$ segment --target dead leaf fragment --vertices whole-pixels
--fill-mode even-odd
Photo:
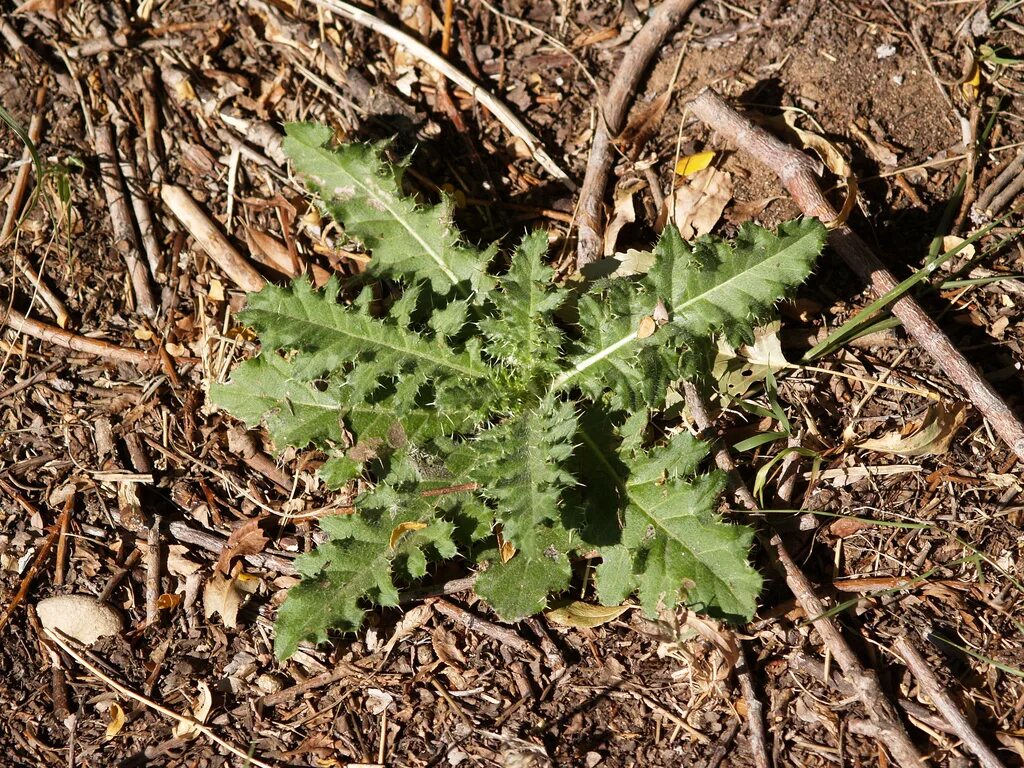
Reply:
[[[699,236],[710,233],[719,220],[726,206],[732,198],[732,179],[730,173],[709,167],[685,178],[677,188],[671,202],[674,222],[684,240],[690,241]]]
[[[447,665],[461,670],[466,667],[467,663],[466,657],[458,647],[456,635],[442,625],[438,625],[433,630],[431,636],[432,647],[438,658]]]
[[[706,151],[683,157],[677,162],[675,169],[675,174],[682,176],[689,176],[703,170],[708,167],[715,157],[716,153],[712,151]]]
[[[614,193],[614,207],[612,216],[605,230],[603,255],[607,257],[614,254],[619,234],[623,227],[636,221],[636,213],[634,205],[634,194],[645,186],[647,182],[634,178],[617,186]]]
[[[551,621],[562,626],[577,628],[594,628],[614,620],[633,607],[629,605],[611,606],[604,606],[578,601],[574,601],[546,612],[545,616]]]
[[[427,523],[415,521],[407,521],[398,525],[392,531],[389,540],[389,549],[394,550],[403,534],[407,532],[421,530],[427,527]]]
[[[845,158],[835,145],[824,137],[816,133],[796,127],[797,112],[786,112],[783,117],[785,126],[805,149],[811,149],[816,153],[827,168],[836,176],[844,180],[847,191],[846,199],[836,219],[825,223],[831,227],[839,226],[845,222],[856,202],[858,191],[858,181]]]
[[[105,733],[105,738],[110,739],[117,735],[122,729],[126,721],[126,716],[121,706],[116,702],[112,702],[108,711],[108,716],[109,720]]]
[[[226,577],[216,569],[204,586],[203,595],[204,615],[207,620],[215,613],[219,614],[225,627],[234,629],[237,625],[237,614],[246,595],[255,592],[261,582],[258,578],[242,571],[241,564],[236,564],[230,576]]]
[[[192,709],[191,718],[199,723],[205,723],[212,706],[212,696],[208,685],[204,681],[198,682],[199,696]],[[194,724],[186,721],[177,721],[172,733],[175,737],[184,740],[190,740],[199,735],[200,731]]]
[[[907,425],[904,429],[890,432],[879,438],[865,440],[857,444],[857,448],[908,457],[914,456],[941,455],[947,452],[951,443],[957,432],[966,420],[969,405],[962,402],[951,403],[939,402],[929,406],[923,419],[919,422]]]
[[[733,398],[739,398],[746,394],[754,385],[765,381],[769,374],[774,374],[790,366],[782,350],[779,335],[780,324],[776,322],[754,330],[755,342],[751,345],[744,345],[737,349],[732,348],[724,339],[719,339],[718,350],[712,371],[713,376],[718,382],[720,392]]]
[[[267,516],[263,516],[248,520],[233,530],[223,548],[217,563],[216,569],[225,574],[229,574],[231,569],[231,562],[234,558],[262,552],[269,542],[269,540],[259,526]]]
[[[644,339],[650,337],[657,330],[658,324],[653,316],[643,316],[640,321],[637,332],[637,339]]]

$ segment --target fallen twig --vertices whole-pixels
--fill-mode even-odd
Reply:
[[[30,146],[26,145],[23,150],[21,158],[21,166],[18,171],[14,184],[8,197],[6,213],[0,233],[0,242],[5,242],[15,229],[25,196],[34,168],[32,150]],[[45,103],[46,88],[41,86],[37,91],[35,110],[31,118],[27,134],[33,145],[38,143],[41,135],[43,123],[43,110]]]
[[[748,153],[775,173],[806,215],[817,217],[827,224],[839,216],[817,185],[812,162],[806,155],[776,138],[738,113],[711,89],[706,89],[690,102],[689,109],[709,127]],[[902,323],[908,332],[990,422],[997,433],[1017,456],[1024,459],[1024,426],[1002,398],[956,347],[913,297],[905,294],[892,305],[892,312]],[[831,229],[829,242],[854,272],[869,284],[876,296],[883,296],[897,287],[898,282],[857,234],[845,223]]]
[[[427,601],[435,611],[447,617],[460,623],[468,629],[488,636],[516,651],[536,659],[542,655],[538,649],[511,630],[488,621],[477,615],[443,599],[435,598]]]
[[[43,628],[46,636],[72,658],[102,682],[118,693],[176,721],[189,726],[243,761],[243,764],[255,766],[259,768],[273,768],[271,765],[260,760],[217,735],[210,727],[195,719],[178,713],[146,697],[119,683],[104,673],[95,665],[74,649],[56,632],[48,628]]]
[[[95,127],[95,147],[99,160],[102,185],[113,227],[114,247],[122,256],[127,266],[138,309],[151,320],[157,317],[157,304],[144,263],[139,259],[140,249],[135,228],[127,201],[118,161],[114,129],[109,123]]]
[[[159,356],[154,353],[122,347],[111,343],[77,334],[27,317],[13,308],[4,309],[0,308],[0,326],[6,326],[17,332],[63,347],[88,354],[140,366],[159,362]]]
[[[753,755],[756,768],[769,768],[772,764],[768,748],[765,727],[764,707],[757,694],[752,673],[748,665],[746,649],[741,639],[736,636],[736,642],[739,649],[739,656],[735,669],[737,679],[746,704],[747,712],[746,716],[749,745]]]
[[[75,499],[75,494],[71,493],[66,501],[60,516],[38,552],[31,565],[22,580],[17,592],[11,600],[4,612],[0,617],[0,631],[4,628],[10,620],[18,606],[24,599],[32,582],[48,556],[54,544],[64,527],[73,507]]]
[[[823,643],[844,672],[854,694],[867,712],[878,738],[889,750],[895,760],[905,768],[920,768],[925,762],[908,735],[894,707],[884,693],[874,671],[864,667],[835,625],[826,615],[826,609],[814,592],[811,584],[789,553],[780,536],[776,533],[771,536],[770,543],[783,567],[787,584],[822,639]],[[724,447],[715,450],[715,462],[729,477],[736,496],[750,511],[757,511],[760,507],[739,474],[731,455]],[[701,432],[710,433],[712,425],[706,404],[692,382],[684,382],[686,405]]]
[[[665,40],[695,4],[697,0],[664,0],[629,44],[602,105],[602,113],[598,118],[584,180],[580,190],[577,256],[577,270],[601,257],[603,242],[603,200],[612,163],[612,143],[625,127],[627,115],[642,76],[655,53],[659,52]]]
[[[312,0],[316,5],[387,37],[436,70],[466,91],[483,106],[514,136],[522,141],[539,164],[553,176],[575,190],[575,185],[568,176],[544,149],[541,141],[506,105],[437,53],[407,33],[394,27],[376,16],[342,0]],[[692,4],[696,0],[687,0]]]
[[[983,768],[1003,768],[1003,764],[991,749],[980,737],[968,721],[946,689],[942,685],[921,654],[905,635],[900,635],[894,642],[895,649],[903,659],[917,680],[920,687],[962,741],[978,758]]]
[[[258,291],[267,283],[263,277],[234,247],[196,203],[188,192],[180,186],[165,184],[161,186],[161,198],[168,208],[190,233],[198,245],[217,265],[223,272],[241,288],[248,292]]]

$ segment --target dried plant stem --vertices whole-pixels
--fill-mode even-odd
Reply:
[[[690,102],[689,109],[709,127],[745,151],[776,174],[805,214],[829,223],[837,218],[837,212],[818,187],[810,157],[786,144],[738,113],[711,89],[706,89]],[[892,305],[892,312],[920,346],[926,350],[949,378],[963,390],[967,397],[990,422],[997,433],[1017,456],[1024,459],[1024,425],[1003,399],[956,347],[914,298],[905,294]],[[884,296],[897,287],[898,282],[863,241],[849,226],[843,224],[831,229],[829,242],[854,272],[870,285],[875,296]]]
[[[840,666],[854,694],[867,712],[877,738],[888,748],[896,762],[905,768],[919,768],[926,763],[911,740],[900,720],[895,708],[884,693],[874,671],[864,667],[833,622],[825,616],[826,609],[814,592],[809,580],[792,558],[778,533],[772,535],[770,543],[783,567],[787,584],[820,636],[825,647]],[[728,474],[737,498],[751,511],[759,510],[759,506],[743,480],[739,476],[734,461],[726,448],[718,448],[715,453],[715,460],[719,467]],[[710,433],[712,425],[706,404],[694,385],[687,381],[684,385],[686,404],[701,432]]]
[[[579,205],[579,226],[577,250],[577,270],[601,257],[603,243],[603,202],[612,163],[614,137],[619,135],[626,125],[626,119],[642,77],[654,55],[660,51],[664,42],[695,4],[697,0],[664,0],[629,44],[602,105],[602,113],[598,118],[584,180],[580,190]]]
[[[904,634],[895,639],[894,647],[916,678],[921,688],[965,745],[978,757],[980,764],[986,768],[1003,768],[1003,764],[991,749],[980,737],[968,721],[954,700],[935,675],[922,655]]]
[[[75,650],[59,634],[48,628],[43,628],[47,637],[84,668],[116,692],[182,724],[187,724],[213,742],[242,760],[244,764],[264,768],[274,767],[256,758],[217,735],[211,728],[193,718],[178,713],[132,690],[112,679],[91,662]]]
[[[43,544],[22,580],[17,592],[11,600],[4,612],[0,617],[0,631],[6,626],[18,606],[24,599],[32,582],[45,561],[64,527],[74,505],[75,495],[71,494],[68,498],[57,522]]]
[[[80,352],[134,365],[142,366],[160,361],[157,354],[123,347],[104,341],[83,336],[27,317],[13,308],[5,310],[0,307],[0,326],[6,326],[17,332],[60,346]]]
[[[427,600],[429,605],[437,612],[461,624],[471,631],[479,632],[501,642],[513,650],[533,658],[539,658],[542,654],[538,649],[511,630],[488,621],[454,604],[439,598]]]
[[[109,123],[95,127],[95,147],[99,160],[102,185],[113,227],[115,250],[120,252],[127,266],[138,309],[150,319],[156,319],[157,306],[145,265],[139,257],[140,249],[118,162],[114,129]]]
[[[536,161],[555,178],[575,190],[575,186],[569,177],[545,150],[540,139],[502,102],[441,56],[410,35],[368,12],[343,0],[312,0],[316,5],[388,38],[442,74],[467,92],[484,107],[514,136],[524,143]]]
[[[225,274],[241,288],[248,292],[257,292],[267,283],[262,275],[239,253],[183,187],[164,183],[161,188],[161,198],[168,208],[194,238],[197,244],[217,265]]]

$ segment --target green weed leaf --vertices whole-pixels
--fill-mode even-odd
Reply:
[[[291,125],[285,145],[297,168],[319,192],[326,210],[371,251],[373,274],[390,280],[351,299],[336,281],[317,292],[305,280],[253,294],[241,319],[259,333],[263,351],[237,368],[227,384],[210,386],[213,400],[250,425],[265,424],[276,447],[313,445],[327,453],[321,476],[334,489],[358,478],[364,488],[353,514],[320,521],[328,540],[296,562],[303,579],[279,610],[276,653],[287,658],[303,641],[322,642],[331,628],[354,632],[371,606],[395,606],[401,590],[431,573],[430,562],[461,557],[479,567],[475,590],[505,621],[544,611],[552,597],[570,588],[573,557],[600,552],[595,588],[602,603],[618,605],[635,593],[650,616],[679,602],[736,621],[752,616],[761,580],[746,560],[752,532],[722,520],[715,510],[724,482],[720,473],[701,474],[709,446],[685,434],[658,439],[649,425],[671,382],[710,370],[715,334],[741,342],[776,302],[806,278],[824,241],[824,227],[809,220],[788,223],[776,234],[747,225],[734,243],[706,237],[690,245],[668,231],[649,257],[649,272],[579,284],[570,290],[553,282],[545,233],[530,234],[513,250],[506,271],[488,275],[496,249],[482,252],[465,245],[451,222],[451,203],[425,207],[402,193],[402,166],[386,162],[381,146],[332,146],[325,126]]]

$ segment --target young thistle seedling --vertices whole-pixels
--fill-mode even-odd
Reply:
[[[462,557],[477,565],[476,592],[506,621],[544,611],[550,597],[569,588],[574,555],[597,552],[596,597],[614,606],[635,593],[648,615],[681,602],[718,617],[742,622],[752,616],[762,579],[747,561],[751,530],[723,521],[715,511],[725,477],[701,468],[710,447],[685,433],[652,441],[647,425],[663,405],[670,383],[706,372],[717,333],[739,344],[788,292],[807,278],[825,241],[825,227],[810,218],[786,223],[776,233],[744,224],[734,242],[706,236],[689,245],[669,226],[655,247],[651,271],[639,277],[601,279],[571,289],[553,282],[544,232],[529,234],[512,251],[507,269],[498,269],[497,246],[482,250],[467,244],[453,224],[451,202],[425,206],[403,193],[403,165],[387,161],[379,145],[332,146],[330,128],[313,124],[288,125],[285,149],[330,215],[371,254],[370,276],[401,287],[390,306],[382,310],[367,286],[352,302],[343,302],[335,279],[320,293],[300,279],[288,287],[269,286],[251,297],[241,320],[258,331],[263,352],[237,368],[228,384],[212,387],[213,401],[250,425],[265,424],[277,448],[315,445],[330,455],[320,472],[326,483],[339,488],[362,475],[371,489],[358,496],[355,514],[321,519],[328,541],[295,561],[303,582],[293,587],[279,613],[275,651],[285,659],[305,640],[324,641],[330,628],[354,631],[371,605],[395,606],[402,586],[426,576],[431,562]]]

